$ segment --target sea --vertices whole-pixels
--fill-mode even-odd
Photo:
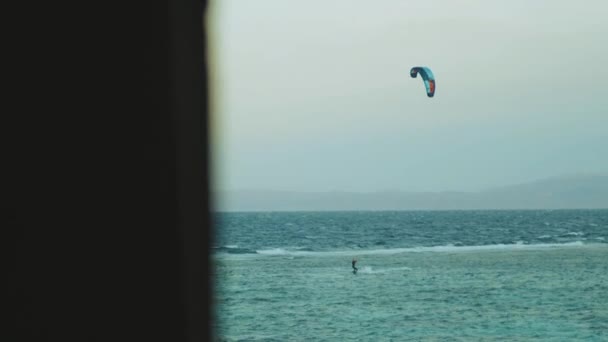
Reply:
[[[214,212],[215,244],[213,251],[215,331],[216,341],[608,341],[608,210],[486,210],[482,211],[367,211],[331,212]],[[352,268],[352,259],[357,258],[357,273]]]

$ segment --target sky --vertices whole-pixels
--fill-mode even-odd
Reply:
[[[604,0],[545,0],[473,1],[433,0],[417,1],[395,0],[364,1],[360,0],[218,0],[210,2],[208,14],[211,85],[212,188],[218,190],[356,191],[474,191],[566,174],[608,172],[608,3]],[[428,99],[421,79],[408,76],[412,66],[430,66],[436,78],[436,97]]]

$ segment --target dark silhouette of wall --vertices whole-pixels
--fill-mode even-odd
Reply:
[[[37,103],[40,107],[23,109],[13,146],[16,159],[4,164],[14,166],[3,214],[3,230],[10,233],[13,255],[8,275],[9,295],[19,303],[9,314],[16,318],[13,331],[3,333],[2,341],[48,340],[109,341],[211,341],[212,293],[209,251],[212,235],[208,193],[207,94],[206,37],[204,22],[205,1],[186,0],[136,6],[91,3],[91,8],[44,14],[52,19],[53,25],[37,27],[24,41],[34,46],[30,74],[22,76],[30,83],[27,104]],[[60,35],[52,26],[73,15],[81,25],[72,25]]]

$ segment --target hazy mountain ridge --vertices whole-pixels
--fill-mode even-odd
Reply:
[[[478,192],[410,192],[388,191],[363,193],[353,192],[302,192],[280,191],[241,191],[221,192],[214,195],[217,211],[265,211],[330,210],[449,210],[472,209],[581,209],[608,208],[608,174],[595,174],[549,178],[521,184],[498,187]]]

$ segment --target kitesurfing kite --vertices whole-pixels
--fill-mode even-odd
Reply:
[[[419,73],[423,80],[424,84],[426,88],[427,96],[429,97],[433,97],[435,92],[436,85],[434,76],[431,70],[427,67],[422,67],[416,66],[418,67],[414,67],[410,70],[410,74],[412,78],[416,78]]]

